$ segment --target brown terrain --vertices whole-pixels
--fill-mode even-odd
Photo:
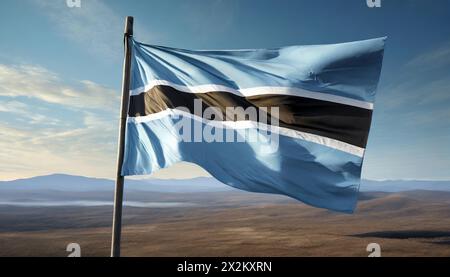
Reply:
[[[127,199],[153,201],[190,202],[184,207],[152,208],[125,207],[122,252],[122,256],[369,256],[365,246],[373,242],[380,244],[382,256],[450,256],[450,192],[415,191],[396,193],[363,193],[356,212],[352,215],[340,214],[310,207],[284,197],[231,191],[223,192],[183,193],[185,194],[136,192],[127,193]],[[108,256],[110,247],[112,206],[84,207],[67,206],[53,207],[21,207],[0,205],[0,256],[67,256],[66,245],[72,242],[81,244],[81,256]]]

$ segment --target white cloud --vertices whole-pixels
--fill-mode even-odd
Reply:
[[[0,180],[21,178],[53,173],[64,173],[88,176],[113,178],[115,173],[117,133],[119,106],[118,92],[90,81],[76,82],[75,86],[69,85],[56,74],[42,67],[27,65],[13,65],[9,66],[0,64],[0,150]],[[174,178],[191,177],[208,174],[197,167],[192,165],[181,164],[160,172],[154,177],[167,178]],[[61,112],[54,112],[57,108]]]
[[[19,101],[15,100],[7,100],[0,103],[0,113],[7,113],[15,116],[18,120],[23,121],[27,121],[28,123],[39,124],[43,124],[56,125],[61,123],[60,119],[50,117],[36,112],[29,112],[35,110],[34,108],[29,105]]]
[[[27,105],[21,102],[13,100],[10,101],[0,102],[0,112],[20,113],[22,113],[27,107]]]
[[[114,177],[115,173],[117,129],[120,92],[88,80],[75,81],[65,79],[41,66],[29,65],[8,65],[0,64],[0,153],[0,179],[12,179],[52,173],[65,173],[99,177]],[[69,41],[78,45],[80,49],[115,63],[120,61],[123,55],[122,37],[124,24],[124,16],[117,13],[108,1],[92,0],[82,1],[82,8],[67,8],[65,1],[28,0],[38,7],[37,11],[47,17],[59,33]],[[164,170],[154,176],[164,178],[191,177],[207,174],[196,166],[179,164],[171,169]],[[144,41],[151,38],[152,42],[161,43],[165,35],[135,21],[135,34]],[[223,12],[223,5],[218,2],[211,12],[210,21],[219,16],[224,23],[229,19]]]
[[[434,80],[430,80],[426,75],[423,78],[417,77],[413,80],[408,81],[404,81],[384,87],[382,93],[378,102],[382,102],[387,110],[396,110],[403,107],[420,107],[422,108],[428,105],[441,104],[450,102],[450,95],[448,92],[450,89],[450,77]]]
[[[77,87],[69,86],[64,83],[56,74],[41,67],[28,65],[10,66],[0,64],[0,96],[16,97],[21,96],[38,99],[49,103],[60,104],[70,107],[88,109],[117,110],[120,97],[120,92],[105,87],[90,81],[84,81],[78,82]]]
[[[375,109],[374,123],[369,140],[369,144],[365,164],[365,177],[370,178],[397,179],[401,178],[432,179],[448,179],[448,162],[450,158],[450,152],[446,146],[450,138],[450,77],[448,73],[450,65],[450,44],[447,44],[416,56],[397,70],[395,76],[395,81],[381,88]]]
[[[424,71],[438,69],[450,65],[450,43],[447,43],[442,46],[438,48],[428,52],[422,54],[409,61],[406,65],[407,68],[412,69],[416,71]]]
[[[27,126],[12,126],[9,124],[0,123],[0,147],[3,151],[0,155],[0,164],[2,164],[0,171],[1,179],[12,179],[28,177],[52,173],[65,173],[82,175],[86,176],[107,177],[111,178],[114,174],[115,165],[116,149],[115,141],[116,133],[113,127],[115,118],[111,118],[108,122],[104,122],[104,127],[99,122],[97,128],[86,126],[74,129],[57,126],[46,128],[35,128],[27,130]],[[32,122],[29,126],[33,126]]]
[[[450,67],[450,43],[447,43],[442,46],[433,50],[418,55],[402,66],[394,81],[380,89],[383,92],[379,94],[377,102],[382,104],[376,108],[385,111],[391,111],[400,112],[404,110],[414,111],[417,118],[432,111],[434,112],[445,113],[449,110],[450,96],[448,92],[450,89],[450,75],[447,74]]]
[[[0,149],[2,149],[0,156],[0,179],[11,179],[57,172],[103,177],[114,177],[114,168],[116,153],[116,131],[119,102],[118,92],[90,81],[77,82],[72,86],[68,84],[56,74],[42,67],[27,65],[15,65],[9,66],[0,64],[0,119]]]

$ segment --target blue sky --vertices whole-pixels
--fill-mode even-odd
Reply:
[[[195,49],[268,48],[288,45],[334,43],[384,36],[388,36],[384,66],[376,103],[373,123],[362,176],[369,179],[450,179],[450,0],[382,0],[382,8],[368,9],[365,0],[295,0],[291,1],[247,0],[161,0],[157,1],[81,0],[81,8],[68,8],[65,0],[2,0],[0,12],[0,134],[0,179],[13,179],[53,173],[64,173],[113,178],[115,168],[116,144],[122,61],[122,37],[124,16],[131,15],[135,17],[135,39],[148,43]],[[205,175],[204,171],[192,165],[182,164],[155,174],[161,178],[183,178]]]

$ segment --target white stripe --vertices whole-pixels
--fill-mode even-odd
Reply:
[[[128,122],[136,124],[157,120],[165,117],[169,115],[172,116],[181,116],[188,117],[206,124],[214,126],[212,127],[238,129],[247,129],[256,128],[261,130],[273,132],[285,136],[293,138],[300,139],[310,142],[322,145],[348,153],[362,158],[366,149],[356,146],[337,140],[317,135],[272,125],[250,121],[214,121],[208,120],[196,115],[177,109],[165,109],[167,110],[145,116],[137,117],[128,117]]]
[[[243,97],[248,97],[258,95],[268,95],[268,94],[297,96],[342,104],[353,106],[366,109],[373,110],[373,103],[363,101],[345,97],[325,93],[309,91],[308,90],[292,87],[274,87],[270,86],[262,87],[257,87],[237,90],[232,88],[221,85],[216,85],[212,84],[195,86],[184,86],[175,84],[165,80],[151,80],[145,87],[141,87],[136,89],[130,90],[130,95],[136,95],[148,91],[154,87],[160,85],[169,86],[180,91],[188,93],[204,93],[218,91],[231,93]]]

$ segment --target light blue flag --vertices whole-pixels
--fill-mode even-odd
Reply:
[[[375,93],[381,71],[385,38],[331,45],[293,46],[275,49],[263,49],[216,51],[195,51],[148,45],[132,41],[131,93],[126,135],[124,163],[122,169],[122,176],[149,174],[182,161],[194,163],[200,166],[223,183],[247,191],[288,195],[310,205],[343,212],[354,212],[357,201],[363,159],[371,122]]]

